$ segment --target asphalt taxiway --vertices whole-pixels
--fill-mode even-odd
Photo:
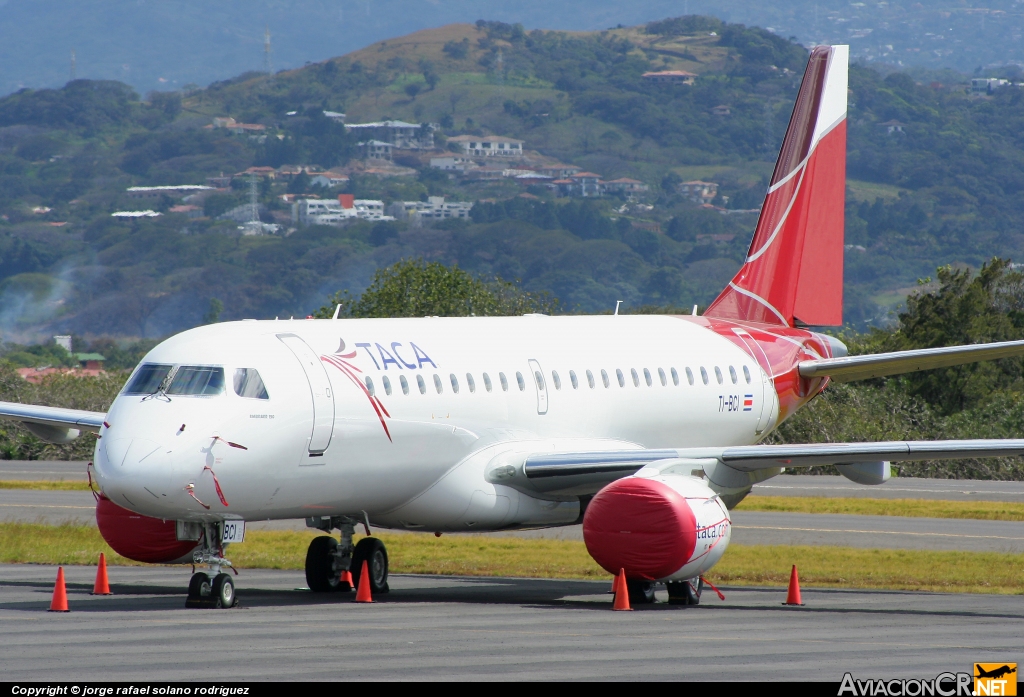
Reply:
[[[733,543],[754,545],[824,545],[869,548],[950,550],[1024,553],[1024,523],[1005,521],[970,520],[851,515],[757,512],[733,511]],[[39,522],[49,524],[69,523],[95,525],[95,504],[91,493],[84,491],[45,491],[0,489],[0,522]],[[531,538],[583,540],[581,525],[532,531],[472,534],[501,535]],[[248,522],[249,530],[274,529],[305,530],[304,520]]]
[[[14,564],[0,569],[0,678],[7,681],[42,680],[325,680],[329,679],[560,680],[840,680],[846,670],[858,677],[933,677],[943,671],[969,671],[975,661],[1021,661],[1023,598],[1016,596],[972,595],[803,589],[804,607],[784,607],[785,588],[724,588],[724,602],[707,591],[699,607],[678,607],[662,602],[629,612],[612,612],[607,582],[492,578],[392,576],[391,591],[370,605],[352,603],[352,594],[318,595],[305,590],[301,571],[243,571],[236,583],[241,606],[230,610],[185,610],[183,600],[189,569],[111,567],[112,597],[90,596],[94,568],[66,567],[71,613],[47,613],[56,567]]]

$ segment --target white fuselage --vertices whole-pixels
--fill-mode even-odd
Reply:
[[[506,453],[739,445],[757,442],[774,426],[779,407],[769,379],[753,359],[731,342],[693,321],[669,316],[526,316],[522,317],[261,321],[223,323],[190,330],[161,343],[146,356],[142,365],[223,367],[224,390],[212,396],[120,394],[112,405],[95,452],[95,472],[104,493],[116,503],[147,516],[177,520],[274,519],[367,514],[375,524],[435,531],[566,524],[579,517],[576,498],[532,496],[486,480],[487,463]],[[268,398],[239,397],[232,384],[238,369],[257,370]]]

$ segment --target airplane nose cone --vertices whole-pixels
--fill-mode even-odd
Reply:
[[[161,506],[169,496],[172,471],[169,449],[156,441],[144,438],[120,438],[105,442],[99,450],[96,465],[98,480],[106,495],[120,505],[127,505],[137,512],[145,512],[153,506]]]

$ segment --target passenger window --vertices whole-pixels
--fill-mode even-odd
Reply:
[[[560,378],[557,371],[552,371],[553,384],[554,384],[556,390],[560,390],[561,384]]]
[[[586,373],[588,384],[591,389],[595,389],[595,382],[594,377],[592,372],[588,369]]]
[[[536,383],[539,390],[544,390],[545,388],[544,380],[543,376],[539,371],[535,371],[534,374]]]
[[[402,391],[404,395],[409,395],[409,385],[407,380],[404,375],[400,377],[400,383]]]
[[[419,391],[422,395],[426,393],[426,387],[424,379],[421,375],[417,375],[416,378]]]
[[[730,365],[729,368],[729,372],[732,383],[735,384],[738,382],[738,377],[736,371],[734,367]]]
[[[610,382],[609,377],[606,370],[602,369],[601,372],[602,380],[605,388],[610,388]]]
[[[485,372],[483,376],[484,385],[487,392],[492,392],[492,383],[489,375]]]
[[[677,370],[673,367],[670,371],[672,377],[673,385],[678,387],[679,383],[679,378]],[[692,384],[692,379],[691,382]]]
[[[694,379],[692,371],[687,367],[685,371],[687,378],[688,383],[691,387],[694,383]],[[706,377],[705,380],[706,383]]]
[[[392,393],[392,388],[391,383],[388,377],[384,376],[382,379],[382,383],[384,387],[386,395],[390,396]]]
[[[618,383],[621,387],[625,387],[625,381],[624,376],[621,369],[616,369],[616,374]]]
[[[433,379],[436,391],[438,394],[442,394],[443,390],[443,386],[441,378],[437,374],[433,374]]]
[[[450,374],[450,379],[453,393],[458,394],[459,390],[459,384],[457,378],[454,374]]]
[[[148,395],[157,393],[170,372],[173,366],[164,364],[144,364],[139,369],[131,381],[125,389],[124,394],[129,395]]]
[[[364,381],[367,390],[370,396],[375,396],[375,390],[373,382],[371,378],[367,376]]]
[[[262,380],[257,370],[242,368],[235,371],[233,382],[233,387],[236,394],[241,397],[255,399],[269,399],[269,396]]]
[[[745,364],[742,368],[742,369],[746,383],[751,383],[751,375],[749,370],[747,366]]]
[[[470,392],[475,394],[475,380],[471,373],[467,373],[466,376],[467,384]]]
[[[723,384],[724,381],[722,372],[718,366],[715,366],[714,369],[716,377],[718,384]]]
[[[501,371],[499,374],[500,383],[503,391],[508,392],[508,383],[505,374]]]
[[[574,371],[570,370],[569,374],[571,382],[573,389],[578,389],[578,382],[577,377]]]
[[[651,374],[647,368],[644,368],[643,371],[646,383],[648,387],[652,386],[652,378]]]
[[[659,367],[658,370],[659,378],[662,386],[667,386],[667,380],[666,375],[663,369]],[[678,385],[678,379],[676,375],[676,382]]]
[[[167,394],[171,395],[194,396],[211,396],[223,394],[225,385],[224,371],[222,367],[199,366],[180,366],[174,374],[169,387],[167,389]]]
[[[699,368],[703,384],[708,385],[709,383],[709,377],[707,372],[703,366]]]
[[[521,373],[517,371],[516,374],[517,381],[520,391],[524,391],[526,386],[525,381]]]

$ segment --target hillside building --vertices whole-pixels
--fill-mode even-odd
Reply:
[[[391,144],[394,148],[403,149],[432,149],[434,145],[434,132],[437,127],[433,124],[416,124],[395,120],[357,124],[345,124],[346,130],[353,133],[364,142],[376,140]]]
[[[668,71],[659,71],[647,72],[642,75],[642,78],[645,82],[657,84],[670,84],[675,85],[679,84],[692,85],[697,75],[686,71],[676,70],[670,70]]]
[[[463,173],[468,169],[472,169],[477,166],[474,161],[466,157],[454,156],[447,156],[443,157],[435,157],[430,159],[430,167],[447,171]]]
[[[460,135],[448,139],[447,143],[456,145],[463,154],[476,157],[522,157],[524,153],[524,145],[525,141],[501,136],[482,136]]]
[[[369,160],[392,161],[394,146],[388,142],[377,140],[371,140],[359,144],[360,149],[364,159]]]
[[[355,199],[351,194],[342,194],[336,199],[317,199],[307,198],[296,201],[292,207],[292,221],[304,225],[323,225],[342,226],[358,220],[381,221],[396,220],[391,215],[384,215],[384,205],[382,200],[373,200]]]
[[[388,213],[396,219],[407,219],[414,224],[421,223],[429,223],[437,220],[450,219],[468,219],[473,206],[473,202],[446,202],[444,197],[430,196],[427,201],[414,201],[394,202],[388,208]]]
[[[681,183],[677,187],[677,191],[696,203],[710,203],[717,195],[717,183],[698,180],[694,180]]]

